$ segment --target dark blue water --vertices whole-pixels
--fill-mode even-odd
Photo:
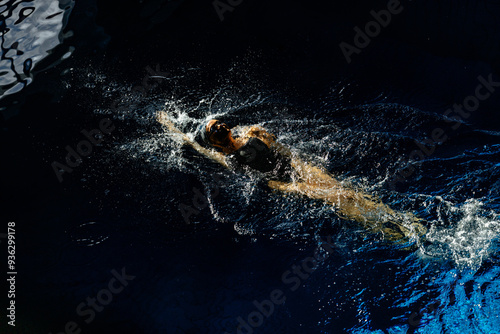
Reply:
[[[2,142],[2,233],[7,233],[7,221],[16,222],[16,328],[5,324],[3,315],[1,333],[454,333],[500,333],[500,124],[498,114],[500,91],[497,4],[493,2],[401,2],[404,9],[348,64],[338,45],[343,41],[353,44],[354,28],[371,21],[370,11],[387,8],[387,2],[322,4],[243,2],[226,11],[222,22],[211,2],[179,1],[126,1],[118,5],[97,1],[8,1],[0,7],[2,38],[1,82]],[[375,195],[396,210],[413,212],[427,222],[428,234],[399,243],[390,242],[385,234],[368,231],[356,222],[338,218],[333,207],[304,197],[282,195],[267,188],[257,175],[228,171],[182,145],[177,137],[166,134],[154,119],[156,110],[166,110],[177,127],[194,137],[199,126],[216,117],[234,126],[260,124],[303,159],[327,169],[340,181]],[[66,165],[67,148],[86,153],[64,173],[53,170],[54,161]],[[86,132],[105,131],[102,139],[83,148]],[[449,108],[472,101],[474,96],[480,103],[469,111],[447,112]],[[7,243],[0,233],[2,251]],[[311,263],[314,254],[323,258]]]

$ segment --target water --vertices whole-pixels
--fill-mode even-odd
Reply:
[[[500,208],[500,134],[497,123],[482,120],[498,106],[495,95],[455,131],[442,115],[449,106],[475,91],[478,75],[488,76],[488,66],[472,60],[448,61],[427,54],[426,73],[406,73],[407,87],[396,85],[397,71],[406,71],[422,60],[402,48],[393,52],[405,56],[406,62],[381,61],[395,69],[365,71],[365,64],[331,68],[324,63],[284,61],[283,70],[266,51],[239,50],[226,61],[215,62],[208,54],[191,60],[182,45],[186,58],[158,51],[151,43],[166,29],[139,25],[146,41],[129,50],[118,30],[122,21],[109,17],[110,23],[102,23],[112,42],[107,48],[97,39],[95,48],[105,47],[109,56],[86,54],[76,38],[76,54],[54,65],[46,76],[35,74],[5,83],[4,96],[17,97],[21,106],[12,123],[5,122],[3,135],[13,144],[5,150],[10,162],[4,175],[20,176],[6,181],[11,195],[6,204],[8,219],[18,223],[19,264],[18,333],[60,332],[72,320],[85,332],[162,333],[238,333],[238,324],[256,333],[500,333],[500,268],[499,264]],[[394,209],[412,212],[427,221],[428,233],[402,244],[388,241],[382,233],[370,233],[358,223],[339,218],[334,208],[319,201],[270,191],[256,173],[243,174],[226,170],[183,145],[178,137],[167,134],[154,118],[157,110],[165,110],[177,127],[194,139],[200,126],[215,117],[233,126],[260,124],[303,159],[325,168],[345,184],[376,195]],[[96,129],[103,118],[111,119],[115,128],[59,183],[50,165],[54,161],[64,162],[67,144],[74,147],[84,138],[80,131]],[[122,268],[135,278],[91,319],[77,311],[79,305],[109,287],[113,269],[120,272]],[[449,137],[421,162],[408,162],[408,156],[438,128],[444,129]],[[69,47],[63,37],[65,22],[47,29],[54,33],[44,49],[36,49],[29,57],[35,64],[59,43],[62,49]],[[28,93],[27,83],[39,92],[56,77],[64,83],[57,99]],[[449,82],[445,73],[457,71],[464,63],[470,69],[456,74],[462,79],[441,87],[438,82]],[[297,70],[298,81],[291,85],[284,77],[291,67]],[[376,50],[385,50],[387,39],[366,54],[368,64]],[[315,84],[303,79],[312,73],[322,73]],[[72,22],[68,20],[77,37],[83,21]],[[393,182],[410,165],[413,171],[399,182]],[[52,7],[46,2],[35,6],[40,14]],[[108,12],[105,3],[95,6],[100,16]],[[160,2],[153,3],[167,12],[174,7]],[[14,39],[16,23],[8,23],[10,37]],[[85,3],[80,11],[93,12],[93,4]],[[310,266],[314,254],[325,257]],[[180,206],[193,210],[187,219]],[[45,105],[43,112],[34,112],[36,106]],[[425,92],[432,85],[432,97]],[[22,54],[16,64],[26,61]],[[47,95],[57,95],[47,87]],[[124,60],[124,49],[131,60]]]
[[[118,117],[137,132],[132,136],[126,136],[108,152],[118,160],[125,159],[135,161],[135,169],[147,174],[160,171],[167,179],[173,171],[195,176],[197,190],[208,198],[207,208],[189,217],[188,227],[215,230],[221,224],[232,227],[237,233],[236,239],[245,238],[257,253],[262,239],[271,241],[297,244],[304,248],[280,256],[293,257],[296,263],[308,256],[323,237],[332,235],[339,257],[322,265],[304,284],[304,290],[296,293],[289,291],[290,305],[266,321],[261,331],[292,331],[303,323],[299,320],[292,320],[293,325],[284,325],[303,312],[297,304],[303,297],[314,303],[315,310],[300,316],[307,331],[333,332],[347,313],[356,321],[343,329],[353,333],[369,332],[381,324],[390,332],[417,332],[456,331],[459,313],[461,331],[495,333],[499,321],[493,310],[498,308],[498,268],[496,264],[500,223],[497,212],[497,190],[490,185],[497,183],[499,145],[491,144],[444,157],[432,156],[406,183],[410,188],[405,191],[388,190],[388,181],[400,168],[401,155],[386,156],[387,151],[410,151],[419,135],[404,139],[384,118],[397,116],[400,123],[407,125],[435,122],[435,115],[427,115],[417,109],[390,102],[382,91],[372,100],[353,106],[343,106],[345,98],[337,90],[348,93],[350,88],[339,82],[325,99],[336,106],[329,114],[320,108],[312,118],[303,117],[305,111],[295,106],[277,92],[259,89],[258,83],[249,83],[244,91],[230,85],[217,87],[208,93],[192,90],[177,97],[152,94],[124,104],[137,106],[114,114],[108,109],[94,110],[100,116]],[[311,162],[325,167],[342,180],[379,196],[393,208],[413,211],[430,222],[426,242],[420,240],[419,247],[409,252],[385,241],[382,235],[369,235],[355,223],[339,219],[332,208],[317,201],[269,192],[256,175],[241,175],[224,169],[184,147],[179,137],[167,135],[154,119],[156,110],[166,110],[178,127],[194,139],[200,125],[215,117],[231,124],[259,124],[278,136],[278,140]],[[237,318],[251,313],[252,305],[246,290],[241,300],[233,295],[235,287],[231,286],[218,303],[217,313],[209,315],[210,321],[223,321],[212,330],[220,328],[234,332]],[[170,192],[155,194],[166,204],[158,209],[172,212],[180,203],[193,207],[191,201],[197,194],[187,186],[187,193],[177,201]],[[197,80],[200,70],[189,69],[175,84],[182,87],[182,80]],[[355,121],[334,115],[350,107],[357,111]],[[259,284],[257,296],[265,297],[273,290]],[[276,285],[282,277],[279,273],[266,278]],[[182,312],[181,320],[188,316],[183,306],[175,312]],[[239,279],[239,274],[232,273],[226,280]],[[375,109],[381,111],[374,120],[371,111]],[[199,291],[192,302],[204,297]],[[250,268],[261,265],[250,260]],[[193,324],[185,319],[188,328]],[[317,319],[313,327],[310,319]]]
[[[75,2],[69,0],[43,1],[22,1],[4,1],[0,7],[0,25],[2,29],[2,58],[0,62],[0,96],[10,95],[20,91],[32,82],[34,73],[42,71],[54,66],[70,56],[74,48],[70,46],[61,46],[64,39],[71,37],[72,31],[63,32]]]

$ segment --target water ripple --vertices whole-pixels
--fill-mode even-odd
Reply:
[[[34,69],[41,70],[55,65],[70,56],[74,49],[70,47],[57,49],[64,39],[70,36],[71,32],[64,34],[63,32],[74,4],[73,0],[53,0],[49,1],[31,0],[10,0],[0,5],[0,19],[1,49],[2,55],[0,61],[0,98],[20,91],[32,82]],[[43,65],[37,67],[43,59],[47,59]]]

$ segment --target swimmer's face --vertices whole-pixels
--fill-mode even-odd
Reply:
[[[231,131],[227,125],[217,120],[210,120],[206,127],[206,131],[208,136],[209,141],[215,144],[222,144],[227,141],[227,140],[231,133]]]

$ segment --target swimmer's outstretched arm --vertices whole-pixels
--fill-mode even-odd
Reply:
[[[158,111],[156,117],[157,121],[163,125],[167,127],[170,132],[180,135],[184,143],[188,144],[200,153],[217,162],[229,169],[229,166],[224,155],[222,153],[211,150],[203,147],[196,142],[190,138],[176,127],[168,118],[166,112],[162,111]]]

